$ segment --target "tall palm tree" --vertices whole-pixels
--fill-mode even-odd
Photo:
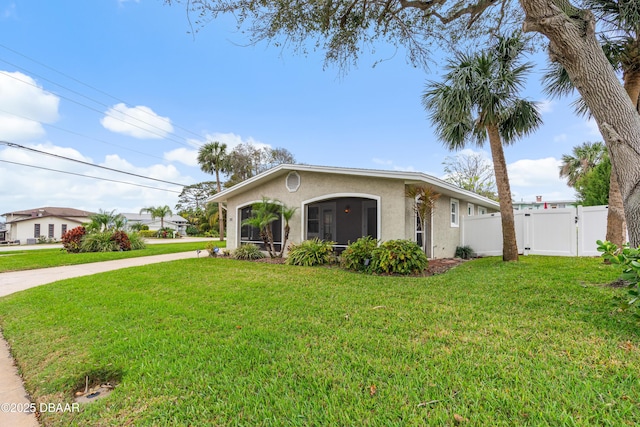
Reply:
[[[580,178],[584,177],[587,173],[601,162],[606,154],[606,146],[601,142],[587,142],[573,147],[572,154],[566,154],[562,155],[562,164],[560,168],[559,176],[568,178],[567,184],[571,187],[575,187],[576,183]]]
[[[520,63],[519,59],[524,49],[524,43],[518,34],[509,37],[499,36],[495,45],[488,50],[475,54],[457,54],[454,60],[449,61],[443,83],[429,82],[423,95],[423,105],[430,113],[429,118],[435,126],[438,138],[451,150],[464,149],[471,141],[481,147],[488,138],[491,151],[500,206],[503,240],[503,261],[517,261],[518,257],[512,201],[503,144],[508,144],[536,129],[541,123],[541,117],[535,103],[518,97],[518,91],[524,86],[525,76],[532,67],[530,63]]]
[[[220,173],[224,173],[229,172],[230,167],[227,152],[227,145],[217,141],[205,143],[199,150],[197,160],[203,172],[208,173],[215,174],[216,180],[217,190],[218,194],[221,190]],[[224,241],[224,232],[223,209],[222,202],[218,202],[219,212],[219,227],[220,241]]]
[[[622,73],[622,80],[624,88],[633,104],[640,112],[640,3],[636,0],[585,0],[585,7],[593,11],[601,26],[600,39],[603,50],[609,61],[615,70]],[[609,189],[609,207],[607,215],[607,230],[606,239],[620,247],[626,240],[626,223],[622,198],[617,177],[617,171],[612,161]],[[548,67],[543,79],[546,93],[554,97],[559,97],[571,94],[576,90],[570,80],[566,71],[557,61]],[[581,97],[572,103],[577,114],[586,116],[591,114]]]
[[[173,212],[168,205],[160,206],[154,207],[156,206],[142,208],[139,214],[148,213],[151,215],[152,220],[156,218],[160,218],[161,222],[161,229],[164,229],[164,218],[167,216],[172,216]]]

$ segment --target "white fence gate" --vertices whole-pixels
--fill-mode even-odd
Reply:
[[[596,240],[605,240],[607,221],[607,206],[582,207],[582,206],[568,208],[514,211],[518,252],[525,255],[529,254],[563,256],[598,256]],[[502,233],[499,213],[485,215],[465,217],[462,222],[461,239],[461,244],[470,246],[476,254],[483,256],[491,256],[502,255]]]

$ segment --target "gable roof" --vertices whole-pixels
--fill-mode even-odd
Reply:
[[[43,207],[41,208],[37,208],[5,213],[1,215],[6,217],[13,216],[14,218],[6,222],[13,222],[28,219],[35,217],[53,217],[76,218],[87,218],[95,213],[72,208],[60,207]]]
[[[319,166],[296,164],[281,164],[220,192],[210,197],[207,202],[223,202],[236,195],[259,186],[265,181],[270,180],[279,176],[283,176],[293,171],[302,172],[310,172],[378,178],[402,180],[407,184],[426,184],[435,187],[449,195],[453,195],[468,200],[473,200],[486,206],[492,206],[499,210],[499,203],[476,193],[460,188],[446,181],[424,173],[419,172],[397,171],[351,168]]]

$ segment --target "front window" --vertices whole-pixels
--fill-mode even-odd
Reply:
[[[48,236],[49,238],[53,238],[54,236],[54,224],[49,224],[48,227]]]
[[[454,227],[458,227],[459,225],[459,201],[455,199],[451,199],[450,206],[450,214],[451,226]]]
[[[34,224],[34,238],[39,238],[40,236],[40,224]]]

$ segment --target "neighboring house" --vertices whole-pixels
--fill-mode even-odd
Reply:
[[[6,240],[13,241],[20,241],[20,244],[35,244],[40,237],[47,239],[60,240],[61,236],[68,230],[75,228],[89,221],[89,217],[95,213],[76,209],[60,207],[44,207],[41,208],[12,212],[1,214],[5,217],[8,228],[6,235]]]
[[[440,196],[436,203],[425,237],[430,244],[426,254],[433,258],[453,257],[456,249],[461,240],[460,231],[461,217],[499,211],[499,203],[424,173],[372,170],[302,165],[282,164],[212,196],[208,201],[227,203],[227,247],[232,250],[244,243],[261,243],[256,229],[242,225],[243,220],[250,217],[253,204],[261,201],[263,196],[281,201],[285,206],[298,208],[290,222],[291,231],[289,241],[296,243],[316,237],[337,242],[336,248],[343,248],[360,237],[368,235],[380,240],[407,239],[421,243],[423,235],[413,208],[413,201],[405,198],[405,190],[408,185],[431,186]],[[280,219],[273,224],[274,238],[281,245],[284,225]]]
[[[161,218],[152,219],[151,214],[145,213],[146,214],[130,213],[121,213],[127,220],[127,226],[130,227],[136,223],[141,223],[148,226],[150,230],[158,231],[161,227]],[[176,215],[164,217],[164,227],[172,229],[176,231],[181,235],[186,235],[186,229],[188,225],[188,221],[183,217]]]
[[[7,239],[7,233],[6,224],[4,223],[0,223],[0,242],[6,241]]]
[[[519,202],[513,201],[514,210],[522,210],[551,209],[555,209],[571,207],[576,206],[577,202],[574,200],[555,200],[545,201],[542,196],[536,196],[536,201],[526,201],[522,200]]]

